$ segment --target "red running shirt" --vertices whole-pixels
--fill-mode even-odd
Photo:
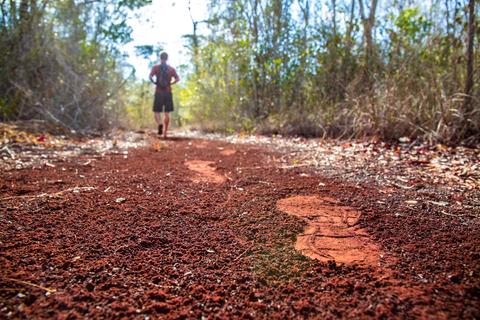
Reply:
[[[173,78],[177,79],[178,77],[176,70],[172,67],[168,65],[167,64],[168,69],[167,71],[171,81],[172,77]],[[158,64],[152,67],[150,74],[150,78],[158,74],[160,65]],[[156,87],[156,93],[167,92],[171,92],[172,90],[170,84],[169,86],[164,88]]]

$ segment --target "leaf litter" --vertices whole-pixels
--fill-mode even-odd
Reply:
[[[324,176],[360,184],[374,184],[387,196],[382,200],[389,204],[392,193],[398,193],[404,197],[403,203],[408,206],[420,203],[444,207],[454,215],[455,211],[473,209],[472,217],[480,218],[480,147],[470,148],[460,146],[451,147],[440,144],[429,144],[404,138],[395,143],[382,142],[375,139],[349,140],[292,138],[276,135],[272,136],[246,135],[226,135],[211,133],[202,133],[195,131],[184,131],[179,134],[186,137],[224,141],[236,144],[249,144],[265,146],[271,150],[278,151],[283,155],[275,161],[284,169],[311,167]]]

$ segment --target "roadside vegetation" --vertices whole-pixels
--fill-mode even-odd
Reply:
[[[376,137],[387,141],[403,137],[447,144],[477,144],[480,138],[479,38],[480,34],[479,7],[474,0],[447,1],[309,0],[209,0],[208,5],[209,18],[201,21],[192,20],[192,34],[185,35],[191,63],[183,68],[183,81],[175,92],[177,109],[174,118],[177,125],[206,131],[239,132],[344,138]],[[151,126],[151,85],[135,77],[119,48],[130,40],[129,12],[148,4],[150,0],[92,1],[60,0],[1,1],[0,58],[0,121],[9,121],[34,119],[46,121],[54,130],[85,133],[108,130],[113,127],[142,128]],[[161,48],[146,44],[137,53],[153,62]]]
[[[121,94],[128,82],[132,80],[132,70],[124,65],[124,59],[121,54],[120,46],[130,41],[131,28],[127,24],[128,13],[133,9],[140,7],[150,2],[149,0],[95,1],[61,0],[57,1],[37,0],[0,1],[0,49],[2,53],[0,57],[0,120],[5,121],[38,119],[48,122],[53,130],[85,133],[108,129],[120,123],[120,119],[125,115],[126,103],[125,95]]]
[[[211,0],[210,5],[210,18],[205,21],[192,21],[193,26],[206,25],[211,32],[208,37],[190,36],[193,70],[182,96],[184,107],[189,111],[185,120],[203,129],[228,131],[237,130],[310,136],[347,137],[376,136],[383,139],[394,139],[404,136],[448,143],[478,141],[480,130],[479,49],[480,26],[474,1],[403,1],[347,0],[318,1],[312,0],[244,0],[226,1]]]

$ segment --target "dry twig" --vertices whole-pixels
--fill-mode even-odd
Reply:
[[[57,289],[53,289],[42,286],[26,281],[10,278],[6,278],[6,280],[11,281],[16,283],[33,287],[41,289],[49,293],[55,293]]]
[[[59,192],[53,193],[47,194],[49,193],[44,193],[36,195],[29,195],[11,196],[0,199],[3,200],[8,200],[21,198],[26,199],[34,199],[46,197],[58,197],[66,193],[71,192],[78,193],[81,191],[89,191],[97,189],[94,187],[73,187],[75,188],[70,188]]]

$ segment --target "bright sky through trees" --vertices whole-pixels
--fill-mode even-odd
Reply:
[[[187,40],[181,36],[191,34],[193,29],[191,17],[188,8],[190,2],[193,19],[198,20],[202,20],[206,18],[207,14],[207,0],[153,0],[152,4],[144,7],[136,11],[132,17],[130,23],[133,29],[132,37],[133,41],[126,45],[125,48],[129,55],[128,62],[136,68],[136,74],[138,78],[147,77],[149,72],[148,61],[135,55],[135,46],[142,45],[156,45],[160,44],[170,55],[170,63],[174,66],[178,67],[180,65],[188,62],[187,52],[184,46]]]

